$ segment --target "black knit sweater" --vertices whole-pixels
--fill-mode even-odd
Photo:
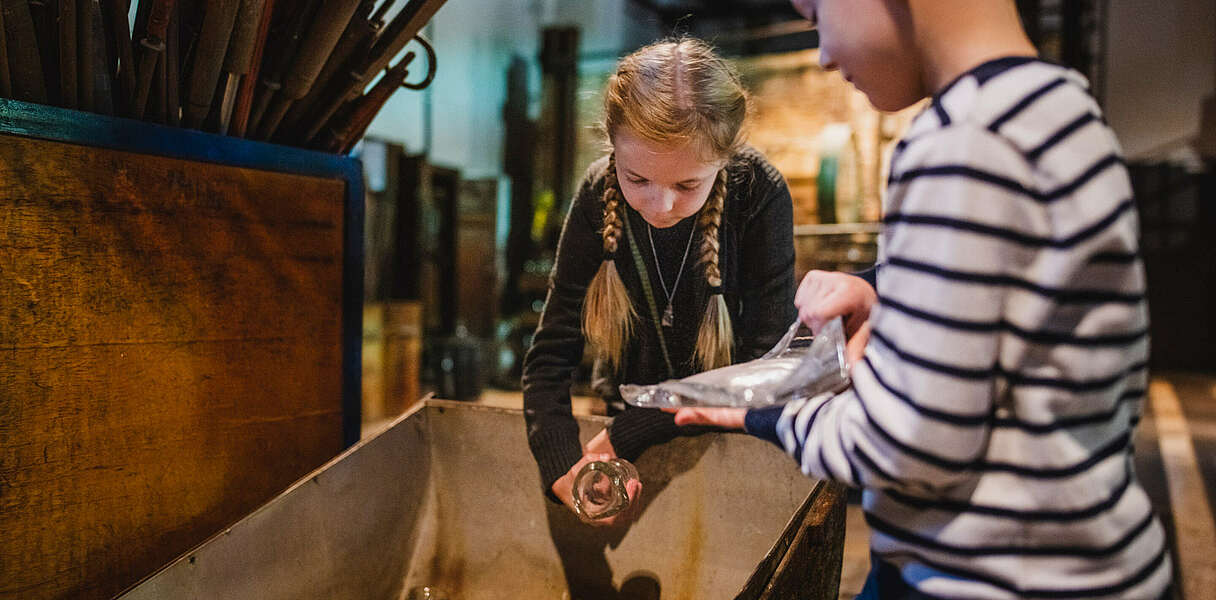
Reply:
[[[603,193],[607,163],[607,156],[590,165],[564,223],[544,310],[523,368],[524,403],[528,437],[546,492],[583,454],[570,404],[571,378],[585,351],[580,318],[587,287],[602,262]],[[758,357],[774,345],[797,315],[793,305],[794,261],[791,196],[783,177],[758,151],[748,148],[736,155],[728,167],[728,188],[719,235],[723,290],[735,334],[733,358],[737,363]],[[663,330],[674,373],[669,372],[628,239],[623,231],[614,261],[639,317],[614,383],[650,384],[694,374],[693,345],[709,299],[704,272],[697,259],[701,242],[700,232],[693,233],[692,250],[673,294],[674,326]],[[696,214],[668,229],[650,229],[640,215],[623,202],[638,251],[642,255],[659,312],[666,306],[654,254],[670,291],[695,224]],[[648,447],[697,430],[675,426],[672,415],[653,409],[630,408],[616,416],[608,434],[617,456],[633,461]]]

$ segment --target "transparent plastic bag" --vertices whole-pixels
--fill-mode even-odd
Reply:
[[[621,385],[620,389],[623,399],[634,406],[652,408],[703,407],[757,407],[782,404],[828,392],[845,389],[850,383],[845,353],[846,342],[842,320],[837,318],[829,322],[814,338],[797,336],[800,323],[795,322],[779,342],[761,358],[653,385]]]

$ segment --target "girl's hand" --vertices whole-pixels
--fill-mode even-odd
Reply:
[[[748,409],[740,408],[696,407],[676,408],[666,408],[662,410],[675,414],[675,424],[680,426],[689,425],[703,425],[720,427],[726,429],[740,430],[744,429],[744,418]]]
[[[844,317],[845,334],[850,338],[861,329],[863,324],[868,320],[871,309],[877,301],[876,291],[865,280],[857,276],[844,273],[812,270],[803,278],[796,293],[795,304],[799,311],[799,320],[817,334],[821,327],[835,317]]]
[[[605,428],[589,441],[584,448],[584,454],[607,454],[611,458],[615,458],[616,454],[609,437],[609,429]]]
[[[571,512],[577,514],[574,508],[573,495],[573,484],[576,476],[586,464],[596,461],[608,461],[617,457],[608,436],[608,429],[604,429],[586,444],[584,455],[567,473],[553,483],[551,490]],[[611,517],[594,521],[588,524],[598,527],[608,527],[628,522],[636,516],[641,496],[642,486],[640,481],[632,481],[625,489],[631,501],[628,509]]]

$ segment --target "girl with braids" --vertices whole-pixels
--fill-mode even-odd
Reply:
[[[570,506],[573,477],[586,461],[613,455],[632,461],[649,446],[704,429],[676,427],[672,415],[655,410],[622,407],[615,385],[598,386],[615,415],[612,425],[582,449],[571,410],[569,389],[586,344],[596,356],[598,373],[608,372],[613,383],[649,384],[758,357],[771,347],[795,318],[791,198],[783,177],[755,150],[743,144],[743,129],[748,97],[733,69],[701,41],[686,38],[653,44],[623,58],[606,85],[604,128],[612,153],[590,165],[564,224],[545,308],[523,367],[524,401],[530,447],[538,463],[545,491]]]

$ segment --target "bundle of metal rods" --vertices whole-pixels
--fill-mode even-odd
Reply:
[[[431,82],[436,67],[433,49],[418,33],[446,0],[0,0],[0,97],[112,115],[333,152],[348,152],[397,88],[421,89]],[[424,75],[410,77],[416,52],[401,52],[415,38],[427,55]]]

